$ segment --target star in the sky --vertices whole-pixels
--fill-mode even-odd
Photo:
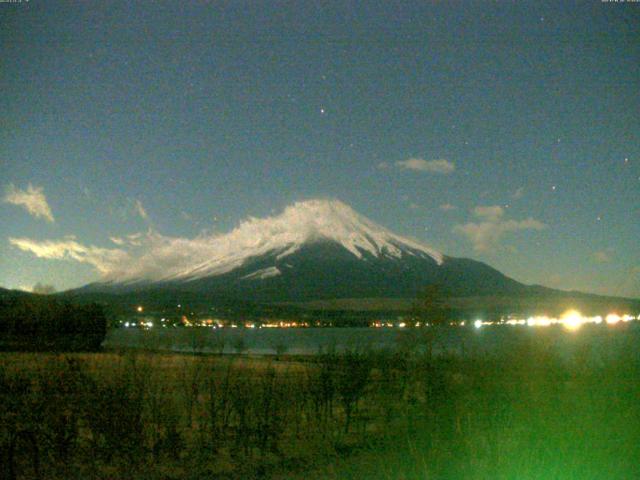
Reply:
[[[321,115],[324,115],[326,112],[326,110],[322,107],[321,106],[320,111]]]

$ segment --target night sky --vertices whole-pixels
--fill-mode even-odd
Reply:
[[[31,288],[38,282],[62,290],[98,280],[104,259],[116,255],[129,244],[153,235],[187,238],[229,230],[248,217],[274,215],[296,200],[336,197],[381,225],[452,255],[481,259],[520,282],[640,298],[640,3],[563,2],[333,2],[81,2],[33,1],[0,4],[0,123],[0,287]]]

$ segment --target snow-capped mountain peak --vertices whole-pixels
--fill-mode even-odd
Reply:
[[[249,218],[226,234],[203,234],[191,239],[164,236],[154,231],[118,239],[118,249],[88,249],[85,255],[102,256],[106,273],[101,282],[87,286],[87,292],[152,292],[164,301],[172,301],[182,292],[200,295],[202,302],[217,302],[220,298],[263,303],[335,299],[414,298],[425,285],[438,285],[450,296],[495,295],[499,292],[509,295],[527,292],[527,287],[480,262],[445,256],[418,242],[399,236],[356,212],[338,200],[309,200],[292,204],[279,214],[264,218]]]
[[[274,255],[280,260],[298,251],[304,245],[319,241],[331,241],[339,244],[356,257],[362,260],[365,256],[399,258],[405,255],[429,257],[439,265],[443,260],[442,254],[420,243],[397,235],[354,211],[351,207],[338,200],[310,200],[297,202],[286,208],[281,214],[264,218],[250,218],[226,234],[198,237],[192,240],[167,237],[155,234],[148,237],[149,248],[136,258],[132,257],[121,271],[114,271],[105,279],[119,282],[143,279],[153,281],[187,281],[227,273],[241,266],[250,259],[269,254]],[[263,278],[262,272],[258,272],[254,278]],[[269,270],[272,276],[277,272]]]
[[[355,256],[362,259],[364,251],[376,257],[383,255],[399,258],[404,254],[422,254],[433,258],[439,265],[443,259],[442,254],[415,241],[398,236],[354,211],[351,207],[338,200],[310,200],[297,202],[286,208],[282,214],[261,219],[251,218],[244,222],[227,234],[211,239],[212,257],[191,269],[174,276],[170,279],[192,279],[225,273],[239,266],[248,258],[258,256],[277,251],[279,260],[297,251],[306,243],[319,240],[329,240],[340,244]]]
[[[443,255],[426,246],[394,234],[388,230],[356,212],[349,206],[338,200],[311,200],[302,202],[298,202],[287,208],[281,216],[281,220],[290,225],[303,236],[305,241],[318,237],[335,241],[343,246],[357,257],[361,259],[363,250],[377,257],[384,254],[391,256],[398,257],[402,256],[402,250],[407,248],[427,254],[440,264]]]

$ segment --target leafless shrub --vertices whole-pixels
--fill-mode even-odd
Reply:
[[[210,445],[215,453],[224,442],[225,434],[228,428],[232,411],[231,408],[231,389],[233,378],[235,372],[232,367],[232,363],[228,363],[223,372],[219,372],[219,369],[211,368],[206,379],[207,397],[206,405],[208,417],[208,430]]]
[[[203,357],[199,356],[192,356],[186,355],[181,358],[180,376],[179,381],[183,396],[185,410],[186,414],[187,428],[193,428],[193,416],[194,410],[197,405],[199,396],[203,385],[203,381],[206,370],[206,364],[207,360]]]
[[[144,401],[147,373],[142,371],[143,367],[140,358],[136,355],[130,355],[125,357],[124,361],[110,372],[95,381],[89,386],[85,419],[92,433],[94,452],[108,461],[112,460],[115,455],[134,461],[140,454],[143,449],[145,438],[143,415]]]
[[[338,367],[336,370],[336,388],[345,413],[345,425],[344,432],[348,433],[353,414],[357,408],[359,401],[362,397],[369,380],[372,364],[369,357],[366,353],[355,351],[348,351],[337,357]]]

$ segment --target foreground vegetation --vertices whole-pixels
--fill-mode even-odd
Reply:
[[[64,354],[0,353],[0,435],[2,478],[138,478],[142,479],[217,478],[530,479],[640,479],[640,356],[633,337],[620,332],[603,336],[599,351],[587,342],[567,354],[556,349],[556,330],[527,335],[491,354],[470,348],[463,355],[434,357],[419,347],[430,339],[417,337],[392,351],[323,352],[309,359],[168,355],[138,353]]]
[[[105,337],[107,330],[107,319],[102,307],[96,304],[74,304],[55,297],[0,289],[0,350],[9,351],[98,351]]]

